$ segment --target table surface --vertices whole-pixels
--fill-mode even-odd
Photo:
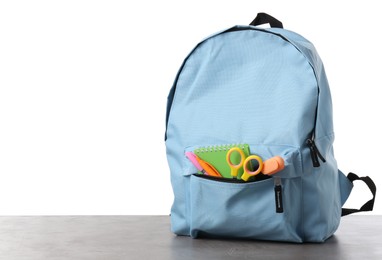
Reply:
[[[322,244],[298,244],[256,241],[201,239],[192,239],[188,237],[176,236],[170,232],[170,216],[4,216],[0,217],[0,259],[12,260],[35,259],[47,259],[51,260],[62,259],[103,259],[107,260],[120,259],[247,259],[291,259],[295,260],[300,259],[347,259],[382,259],[382,216],[364,215],[342,217],[340,226],[335,235]]]

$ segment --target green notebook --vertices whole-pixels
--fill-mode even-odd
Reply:
[[[214,166],[224,178],[232,178],[231,173],[231,169],[228,164],[226,160],[226,155],[229,150],[234,147],[238,147],[243,150],[246,158],[250,155],[249,146],[248,144],[231,144],[229,145],[221,145],[201,147],[193,151],[198,157]],[[231,155],[231,162],[237,165],[240,161],[240,157],[239,153],[235,152]],[[242,167],[238,172],[237,178],[240,178],[243,172]]]

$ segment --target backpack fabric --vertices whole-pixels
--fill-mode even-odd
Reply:
[[[361,210],[372,210],[376,189],[370,178],[363,179],[353,174],[348,178],[338,168],[333,152],[334,133],[333,128],[331,95],[322,62],[311,42],[296,33],[283,29],[280,21],[261,12],[250,26],[235,26],[217,33],[200,42],[186,58],[177,75],[168,97],[165,142],[174,196],[174,201],[171,210],[171,229],[176,234],[194,237],[223,237],[298,242],[323,242],[333,234],[339,226],[341,215],[357,212]],[[253,181],[245,182],[220,178],[204,178],[184,154],[202,147],[217,147],[221,145],[247,143],[250,151],[264,159],[277,155],[284,159],[285,165],[283,170],[273,175]],[[359,179],[365,181],[373,193],[373,198],[364,209],[348,209],[343,213],[342,207],[352,190],[352,181]],[[263,23],[270,23],[272,27],[267,29],[256,26]]]

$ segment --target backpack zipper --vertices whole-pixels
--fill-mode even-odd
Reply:
[[[215,181],[219,182],[234,183],[244,183],[242,184],[248,183],[262,181],[271,178],[271,177],[266,175],[260,174],[255,177],[257,178],[251,178],[250,180],[246,181],[245,181],[241,179],[231,178],[227,178],[217,177],[208,175],[196,174],[192,174],[195,176],[201,178]]]
[[[275,177],[274,180],[274,185],[275,199],[276,213],[282,213],[284,212],[283,208],[282,191],[282,185],[281,178],[279,177]]]
[[[310,150],[310,153],[313,164],[313,167],[319,167],[320,165],[319,159],[321,159],[321,161],[325,163],[326,161],[325,159],[319,151],[315,143],[313,138],[309,139],[307,139],[307,142],[306,142]]]

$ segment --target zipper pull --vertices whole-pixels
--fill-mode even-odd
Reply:
[[[320,160],[325,163],[326,161],[324,157],[322,156],[317,147],[315,144],[314,140],[310,139],[308,139],[307,142],[306,142],[310,150],[311,158],[313,163],[313,167],[319,167],[320,165],[320,163],[318,159],[322,159]]]
[[[282,191],[281,178],[279,177],[274,177],[274,183],[275,199],[276,213],[283,213],[283,208]]]

